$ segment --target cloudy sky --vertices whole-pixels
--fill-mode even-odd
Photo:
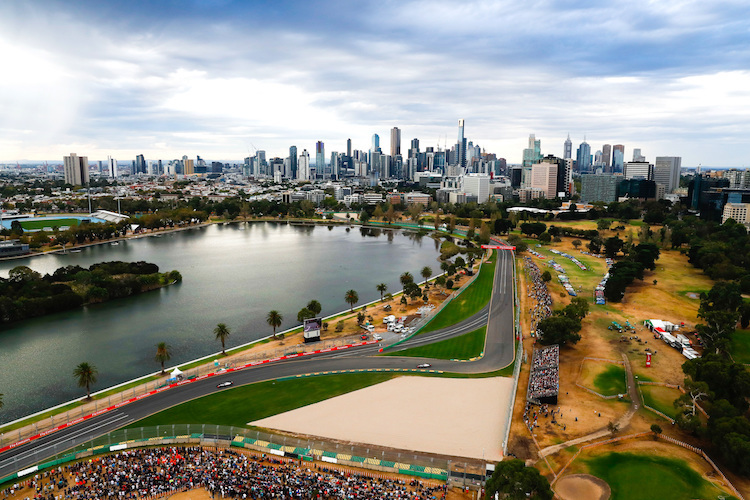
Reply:
[[[238,161],[256,148],[267,150],[267,156],[286,156],[290,145],[314,151],[315,140],[324,140],[327,153],[344,150],[348,136],[356,149],[368,149],[373,133],[379,133],[384,151],[389,149],[389,128],[400,126],[404,143],[417,136],[422,147],[456,143],[458,118],[465,118],[467,138],[512,162],[519,162],[529,134],[535,132],[545,154],[562,155],[563,141],[569,132],[575,148],[585,137],[595,152],[605,143],[626,145],[626,160],[638,146],[651,162],[658,155],[682,155],[684,166],[747,166],[750,162],[750,1],[547,0],[509,1],[332,0],[327,2],[279,0],[127,0],[1,0],[0,15],[0,161],[57,159],[73,151],[94,161],[110,155],[125,161],[142,152],[149,160],[187,156]]]

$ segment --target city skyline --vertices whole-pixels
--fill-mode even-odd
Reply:
[[[274,5],[219,0],[167,3],[136,2],[123,6],[86,1],[5,1],[0,7],[0,58],[8,78],[1,81],[0,162],[60,159],[74,150],[91,158],[179,158],[185,155],[224,159],[247,157],[256,147],[283,158],[291,145],[310,151],[318,140],[327,144],[329,151],[345,152],[348,137],[354,149],[367,150],[373,134],[387,138],[394,126],[424,146],[454,146],[456,119],[466,119],[466,138],[512,163],[520,163],[529,133],[540,139],[543,153],[562,157],[565,138],[570,134],[575,149],[585,137],[594,153],[605,144],[626,144],[625,161],[636,147],[652,162],[656,156],[682,156],[684,166],[744,167],[750,125],[750,73],[747,69],[748,36],[742,22],[750,13],[750,5],[688,4],[673,6],[633,2],[575,8],[551,3],[524,10],[509,2],[365,2],[356,8],[334,3],[280,2]],[[596,39],[601,19],[606,19],[606,34]]]

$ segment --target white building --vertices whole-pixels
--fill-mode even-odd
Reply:
[[[647,162],[627,162],[624,166],[623,175],[625,179],[635,179],[654,180],[654,165]]]
[[[681,163],[681,157],[674,157],[660,156],[656,158],[653,170],[653,180],[658,184],[662,184],[665,188],[666,192],[670,193],[679,186]]]
[[[750,220],[748,217],[748,213],[750,208],[750,204],[744,203],[726,203],[722,215],[722,224],[731,218],[736,222],[745,225],[746,227],[750,227]]]
[[[532,165],[531,188],[543,191],[546,199],[554,199],[557,195],[557,183],[558,167],[557,163],[541,162],[536,164]]]
[[[297,179],[301,181],[307,181],[311,179],[310,160],[309,153],[305,150],[299,155],[297,174]]]
[[[71,156],[64,156],[64,172],[65,182],[72,185],[83,186],[89,184],[89,170],[88,159],[86,156],[78,157],[75,153],[71,153]]]
[[[464,191],[468,195],[476,196],[478,204],[484,203],[488,201],[490,192],[489,188],[490,180],[490,176],[485,174],[469,174],[462,176],[461,181],[462,185],[460,189]]]

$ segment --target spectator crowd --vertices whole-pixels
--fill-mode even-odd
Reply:
[[[96,458],[57,468],[35,475],[24,482],[5,489],[1,498],[32,498],[44,500],[109,499],[120,500],[160,496],[195,488],[204,488],[215,498],[266,499],[406,499],[421,500],[445,498],[447,490],[445,485],[427,485],[417,480],[408,481],[384,478],[375,478],[362,474],[317,466],[291,460],[285,461],[263,455],[258,456],[229,449],[215,451],[198,447],[171,447],[133,450]]]
[[[532,365],[527,393],[527,399],[538,401],[542,398],[556,397],[559,391],[559,345],[552,345],[535,351],[532,360]]]
[[[552,314],[552,300],[548,290],[547,285],[542,278],[542,274],[540,270],[530,257],[524,257],[524,265],[528,279],[527,288],[527,294],[534,304],[530,308],[531,330],[536,332],[538,323]]]

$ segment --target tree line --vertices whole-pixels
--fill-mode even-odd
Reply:
[[[8,279],[0,278],[0,323],[8,323],[77,308],[85,304],[101,302],[145,292],[171,283],[182,281],[179,271],[160,273],[157,265],[144,262],[126,262],[114,261],[94,264],[87,268],[75,265],[58,268],[51,274],[42,275],[26,266],[18,266],[10,270]]]

